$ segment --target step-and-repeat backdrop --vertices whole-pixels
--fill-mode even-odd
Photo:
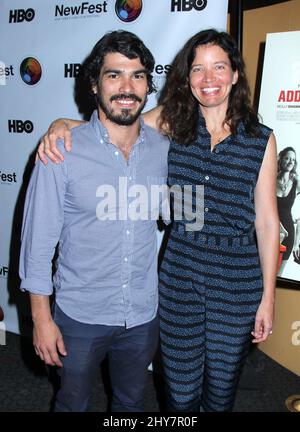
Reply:
[[[228,0],[92,0],[88,1],[74,0],[2,0],[0,6],[0,92],[1,96],[0,135],[1,154],[0,163],[0,228],[1,232],[0,271],[0,302],[5,314],[4,326],[10,331],[27,333],[31,327],[30,315],[27,296],[19,292],[18,265],[20,242],[20,232],[25,192],[28,179],[33,166],[33,158],[38,141],[52,120],[59,117],[82,118],[81,109],[76,103],[74,96],[74,86],[81,64],[97,41],[109,30],[123,29],[136,33],[152,51],[156,60],[154,75],[157,87],[161,88],[173,57],[177,51],[190,36],[202,29],[213,27],[221,30],[226,29]],[[157,96],[150,96],[147,108],[155,106]]]

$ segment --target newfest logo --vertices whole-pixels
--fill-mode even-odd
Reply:
[[[206,8],[207,4],[207,0],[171,0],[171,12],[186,12],[193,11],[191,10],[201,11]]]
[[[0,269],[0,276],[1,278],[5,278],[6,279],[8,275],[9,270],[7,266],[1,266]]]
[[[11,173],[4,172],[0,170],[0,180],[1,184],[9,185],[10,184],[17,183],[17,179],[16,174],[15,172]],[[0,274],[1,276],[1,272]]]
[[[107,12],[107,1],[103,1],[102,3],[98,3],[96,4],[88,2],[83,2],[79,5],[67,6],[63,4],[55,6],[55,19],[60,20],[84,18],[98,17],[102,14]]]
[[[19,274],[17,270],[10,268],[7,266],[0,266],[0,278],[4,279],[8,279],[6,278],[10,277],[19,279]]]
[[[169,64],[164,65],[158,64],[157,64],[154,69],[154,73],[157,75],[161,75],[164,74],[164,75],[168,74],[171,68],[171,65]]]
[[[29,120],[21,121],[23,120],[8,120],[8,132],[11,133],[32,133],[34,128],[33,123]]]
[[[143,4],[142,0],[117,0],[115,4],[115,11],[117,16],[121,21],[126,22],[131,22],[135,20],[140,16],[143,6]]]
[[[31,57],[27,57],[21,62],[20,69],[20,76],[24,83],[31,86],[36,84],[40,81],[42,74],[42,70],[41,66],[39,62],[36,58]]]
[[[13,284],[19,284],[20,280],[19,276],[19,272],[15,269],[9,268],[9,267],[4,265],[0,266],[0,279],[6,280],[2,283],[6,284],[6,282],[8,279],[8,277],[11,281],[14,280]]]
[[[0,85],[6,85],[6,78],[10,76],[14,76],[14,69],[13,65],[7,66],[6,66],[4,62],[0,61]]]
[[[35,13],[34,9],[30,8],[26,9],[28,10],[22,9],[9,10],[9,23],[17,23],[30,22],[34,19],[35,15]]]
[[[19,72],[20,72],[20,76],[23,82],[28,85],[34,85],[38,83],[41,78],[42,74],[42,69],[40,64],[38,60],[32,57],[27,57],[21,62]],[[0,85],[6,85],[6,79],[11,76],[15,76],[14,67],[13,65],[6,66],[4,62],[0,61]]]

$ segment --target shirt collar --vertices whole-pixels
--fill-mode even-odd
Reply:
[[[109,136],[107,129],[100,120],[98,116],[98,111],[96,110],[95,109],[91,116],[90,123],[100,141],[103,140],[106,145],[110,146],[112,145],[110,141]],[[145,143],[145,124],[143,119],[141,115],[140,117],[140,131],[137,139],[134,145],[134,146],[139,145],[140,147],[144,147]]]

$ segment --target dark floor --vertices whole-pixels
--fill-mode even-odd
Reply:
[[[30,340],[11,333],[7,333],[5,346],[0,345],[0,412],[45,412],[49,410],[55,386],[55,380],[52,373],[48,374],[46,368],[35,354]],[[300,394],[300,378],[284,368],[256,348],[249,354],[240,382],[234,412],[286,412],[285,401],[288,397],[294,394]],[[146,401],[145,408],[146,412],[158,412],[161,405],[157,400],[163,401],[163,393],[161,379],[161,375],[149,372],[149,380],[146,392]],[[99,378],[95,383],[92,396],[90,411],[101,412],[106,411],[107,405],[106,392],[102,383],[101,375],[99,372]],[[106,377],[105,369],[102,373]]]

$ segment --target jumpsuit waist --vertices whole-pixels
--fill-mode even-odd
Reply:
[[[235,236],[229,235],[224,235],[205,233],[201,231],[187,231],[184,223],[173,222],[172,230],[179,234],[188,240],[191,240],[200,244],[205,245],[211,246],[232,247],[237,247],[251,245],[256,244],[256,238],[254,232],[244,233]]]

